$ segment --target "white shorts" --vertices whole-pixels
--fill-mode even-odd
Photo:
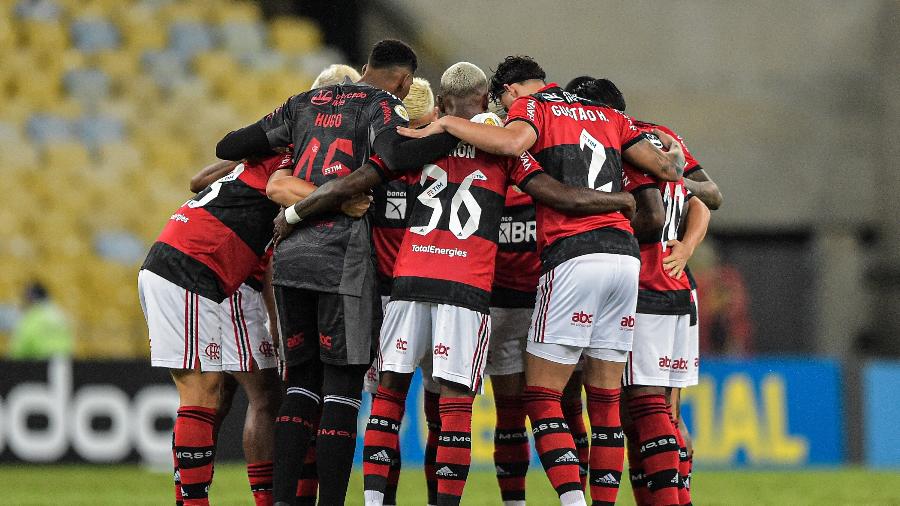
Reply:
[[[602,253],[593,253],[568,260],[541,276],[539,281],[537,299],[529,335],[528,352],[541,357],[540,350],[545,344],[565,345],[588,350],[614,350],[626,352],[631,350],[633,337],[635,308],[637,302],[640,261],[633,256]]]
[[[675,346],[682,346],[678,349],[687,357],[688,365],[688,372],[685,376],[686,386],[690,386],[697,385],[699,380],[699,369],[700,365],[699,348],[699,309],[697,292],[695,288],[691,292],[695,315],[692,322],[688,329],[687,338],[684,343],[679,343]]]
[[[601,348],[589,349],[585,349],[577,346],[563,345],[548,343],[535,343],[532,341],[528,341],[527,346],[528,353],[537,357],[560,364],[571,365],[575,365],[575,371],[581,371],[584,363],[582,359],[582,355],[595,359],[613,362],[625,363],[629,352],[621,350],[614,350]]]
[[[533,308],[503,308],[491,307],[491,314],[492,328],[486,368],[486,375],[506,375],[524,372],[524,354],[533,312]]]
[[[140,270],[138,280],[139,297],[149,332],[152,366],[174,369],[199,369],[203,371],[250,371],[256,368],[271,368],[277,366],[277,354],[268,331],[265,308],[260,293],[244,285],[231,297],[220,304],[183,288],[150,271]]]
[[[408,374],[413,372],[417,366],[422,366],[423,377],[430,376],[463,385],[476,392],[480,390],[491,333],[491,319],[489,315],[458,306],[414,301],[394,300],[387,304],[381,334],[378,358],[379,370]],[[430,359],[432,371],[426,371],[425,365]]]
[[[277,368],[279,357],[269,331],[268,313],[262,294],[244,283],[233,295],[220,304],[222,332],[222,370],[227,371],[249,372],[258,369]]]
[[[636,385],[647,386],[680,387],[687,386],[688,374],[692,368],[685,348],[689,339],[690,315],[665,315],[638,313],[636,317],[634,343],[633,349],[629,357],[623,377],[624,386]]]

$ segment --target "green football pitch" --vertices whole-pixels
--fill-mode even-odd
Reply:
[[[701,505],[862,505],[900,505],[900,472],[876,472],[855,468],[831,470],[797,471],[698,471],[694,478],[694,504]],[[157,505],[173,504],[170,473],[133,466],[79,466],[75,465],[21,466],[0,466],[0,486],[3,505]],[[217,505],[253,505],[244,468],[238,464],[224,464],[216,466],[215,481],[210,494],[211,503]],[[463,505],[485,505],[500,504],[498,489],[492,472],[478,471],[471,474],[465,492]],[[425,487],[420,470],[408,470],[401,476],[398,504],[425,505]],[[541,469],[532,469],[528,479],[528,503],[538,505],[559,504]],[[356,471],[351,478],[347,504],[362,505],[362,479]],[[619,504],[633,504],[629,487],[624,483],[619,495]]]

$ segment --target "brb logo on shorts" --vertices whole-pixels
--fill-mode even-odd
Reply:
[[[635,324],[635,319],[633,315],[623,316],[620,322],[621,329],[625,331],[633,331]]]
[[[205,353],[207,357],[211,359],[216,360],[220,359],[220,346],[216,343],[210,343],[205,349]]]
[[[449,352],[450,348],[442,343],[440,343],[434,347],[433,353],[435,357],[441,358],[445,360],[449,357]]]
[[[395,346],[398,351],[407,351],[408,347],[408,341],[403,339],[404,338],[397,338]]]
[[[593,314],[589,314],[582,311],[578,311],[573,313],[571,320],[571,325],[582,327],[590,327],[593,322]]]

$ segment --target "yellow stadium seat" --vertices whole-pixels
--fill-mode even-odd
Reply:
[[[33,145],[22,138],[19,143],[12,143],[0,142],[0,164],[5,170],[16,171],[20,169],[23,171],[33,171],[38,169],[38,155],[37,151]]]
[[[239,73],[239,67],[232,54],[222,51],[209,51],[211,52],[201,53],[196,56],[194,62],[194,67],[195,71],[199,76],[205,78],[216,90],[220,85],[221,81],[229,79],[236,80],[240,78]]]
[[[17,124],[21,124],[33,114],[34,110],[30,104],[23,98],[14,96],[7,96],[2,98],[4,104],[0,108],[0,120],[6,121]]]
[[[109,75],[113,82],[114,88],[118,85],[127,81],[140,73],[140,55],[138,51],[131,49],[125,49],[121,50],[108,50],[102,51],[92,56],[92,62]]]
[[[54,75],[37,72],[29,72],[14,76],[12,86],[15,91],[16,96],[22,99],[34,109],[45,109],[52,106],[61,100],[62,92],[60,81]]]
[[[273,99],[275,101],[284,100],[293,95],[309,90],[314,78],[302,73],[284,72],[272,76],[264,82],[262,97]]]
[[[83,107],[81,103],[71,98],[63,98],[45,107],[44,112],[62,117],[71,120],[76,118],[81,115],[83,111]]]
[[[139,8],[134,9],[124,8],[118,18],[118,24],[124,45],[133,50],[161,49],[167,44],[167,24],[161,21],[152,10]]]
[[[11,18],[6,16],[4,12],[0,12],[0,48],[11,48],[16,45],[17,35],[17,24],[9,22]]]
[[[272,45],[277,49],[287,54],[300,54],[313,52],[321,47],[323,38],[320,28],[313,20],[303,18],[287,17],[279,17],[273,21],[270,27],[270,37]]]
[[[86,147],[82,144],[74,142],[62,142],[60,143],[51,143],[46,146],[43,153],[44,163],[50,168],[66,172],[71,171],[82,171],[87,169],[90,165],[90,154]]]
[[[221,3],[213,12],[213,20],[221,23],[225,22],[246,21],[259,21],[262,17],[261,13],[257,4],[253,2],[243,1],[226,1]]]
[[[108,143],[101,146],[98,153],[99,165],[110,170],[125,172],[140,168],[143,164],[143,158],[141,153],[136,146],[127,142],[121,142],[119,143]]]
[[[34,51],[53,54],[61,51],[69,46],[69,40],[65,25],[62,22],[50,21],[27,20],[22,22],[21,27],[22,30],[21,35],[23,45],[29,47]]]
[[[159,10],[159,18],[165,22],[170,23],[177,21],[204,21],[207,17],[207,10],[204,6],[205,2],[172,2],[162,6]]]

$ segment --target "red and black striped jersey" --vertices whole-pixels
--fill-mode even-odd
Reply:
[[[566,92],[553,82],[534,94],[519,98],[511,105],[506,122],[524,121],[536,131],[537,140],[530,150],[547,173],[563,183],[616,193],[622,189],[622,165],[621,152],[646,137],[632,123],[630,118],[615,110]],[[591,253],[612,253],[639,256],[629,220],[620,212],[578,217],[569,216],[537,203],[538,243],[545,271],[573,257]]]
[[[686,202],[693,196],[685,187],[683,178],[676,182],[662,181],[637,169],[626,162],[624,166],[626,191],[635,192],[647,187],[659,188],[666,215],[661,237],[656,242],[640,244],[641,264],[639,284],[638,312],[650,314],[690,314],[690,287],[689,277],[683,274],[681,278],[671,278],[663,268],[663,259],[671,253],[665,242],[680,238],[680,229],[686,209]],[[662,150],[664,145],[650,132],[656,127],[669,134],[681,143],[680,138],[668,128],[649,123],[635,121],[635,125],[646,134],[648,139]],[[696,162],[690,157],[696,167]]]
[[[406,174],[399,178],[387,181],[373,189],[372,218],[372,238],[375,251],[381,295],[390,295],[395,261],[407,227],[408,187]]]
[[[501,220],[494,281],[492,291],[491,306],[509,308],[534,307],[536,289],[541,267],[540,257],[537,252],[537,233],[535,207],[531,197],[515,186],[510,186],[507,190],[503,215]]]
[[[276,170],[291,167],[291,153],[286,153],[251,162],[244,162],[186,202],[171,217],[150,250],[142,268],[147,269],[182,287],[216,301],[221,302],[239,288],[259,266],[273,235],[273,221],[279,210],[279,206],[266,197],[265,188],[269,178]]]
[[[416,193],[408,213],[408,226],[395,263],[392,299],[420,301],[456,305],[485,313],[489,311],[491,288],[494,277],[495,259],[507,187],[512,184],[522,184],[541,170],[539,164],[526,152],[519,158],[504,157],[485,153],[461,142],[451,154],[423,167],[420,171],[409,173],[410,189]]]

